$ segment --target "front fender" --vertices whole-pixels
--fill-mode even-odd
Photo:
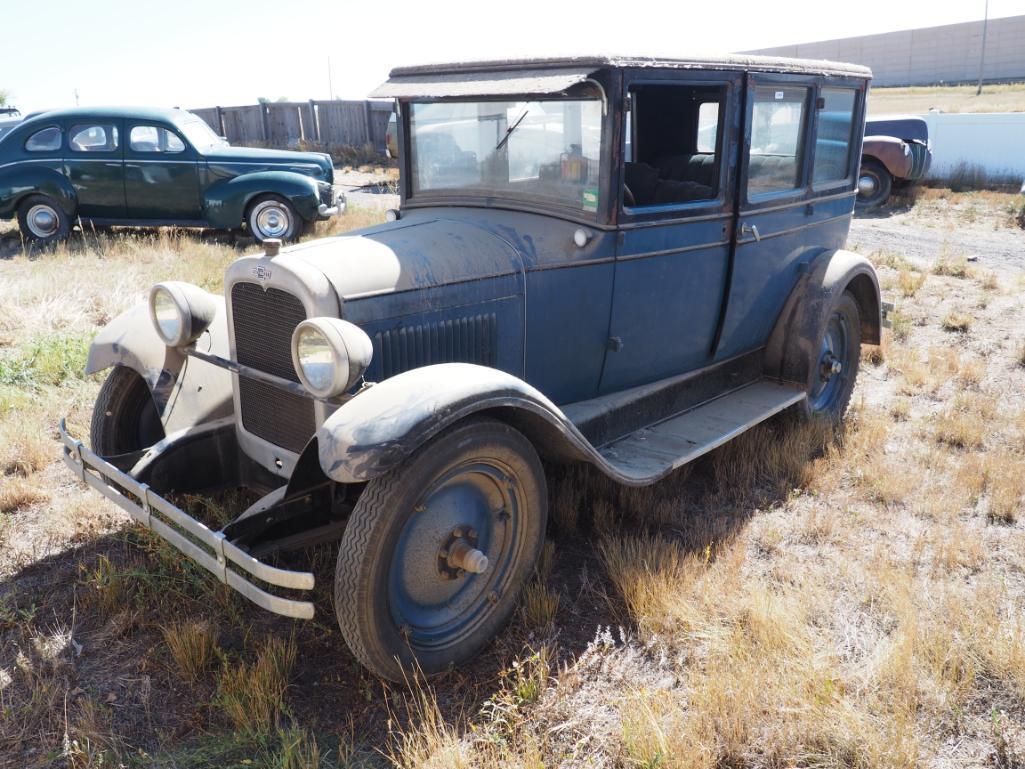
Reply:
[[[40,165],[27,164],[22,166],[12,166],[0,171],[0,217],[8,218],[15,213],[22,199],[31,194],[44,194],[54,199],[69,217],[74,216],[77,206],[77,198],[74,188],[64,175],[57,170]]]
[[[126,311],[114,319],[95,336],[89,351],[85,373],[92,374],[120,364],[137,372],[146,383],[162,416],[162,421],[167,434],[233,414],[232,381],[229,371],[193,357],[187,357],[177,349],[167,347],[157,334],[150,319],[148,305],[142,304]],[[216,295],[210,295],[217,305],[217,312],[210,326],[196,342],[197,349],[223,357],[229,357],[228,336],[224,298]]]
[[[316,433],[320,464],[324,473],[334,480],[345,483],[363,482],[382,475],[394,468],[406,457],[446,427],[471,414],[489,411],[519,414],[526,421],[547,426],[548,432],[557,432],[569,447],[568,453],[583,457],[590,454],[587,443],[556,405],[540,392],[518,378],[497,369],[467,363],[447,363],[427,366],[407,371],[372,386],[343,405],[326,420]]]
[[[910,149],[906,143],[898,138],[886,136],[868,136],[863,140],[862,156],[874,158],[883,164],[892,176],[897,179],[905,179],[911,177],[913,166],[913,160]]]
[[[870,262],[861,255],[845,250],[830,250],[824,252],[809,264],[803,277],[793,289],[776,322],[767,344],[765,358],[765,374],[773,378],[805,385],[810,381],[812,366],[819,356],[818,346],[826,325],[834,296],[849,290],[858,304],[861,321],[861,338],[863,343],[880,344],[882,323],[880,293],[876,273]]]
[[[233,229],[241,225],[250,202],[260,194],[277,194],[290,201],[303,219],[309,221],[317,219],[320,201],[318,182],[311,177],[288,171],[263,171],[241,175],[214,183],[204,192],[204,207],[207,221],[214,227]]]

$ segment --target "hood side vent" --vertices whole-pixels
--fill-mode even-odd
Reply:
[[[496,315],[491,313],[441,321],[435,323],[398,328],[376,334],[374,340],[375,358],[381,362],[381,378],[385,379],[408,370],[429,365],[454,362],[472,363],[495,367],[497,350],[497,328]]]

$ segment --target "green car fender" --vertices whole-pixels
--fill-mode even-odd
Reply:
[[[29,195],[42,194],[54,199],[69,217],[74,216],[77,206],[77,198],[74,188],[62,173],[58,170],[41,165],[13,165],[0,171],[0,218],[9,218],[15,214],[22,200]]]
[[[305,221],[317,220],[320,201],[318,184],[316,180],[298,173],[286,171],[263,171],[235,177],[214,183],[204,192],[204,206],[207,220],[212,226],[230,229],[238,227],[243,221],[249,205],[258,196],[269,194],[278,195],[288,200]]]

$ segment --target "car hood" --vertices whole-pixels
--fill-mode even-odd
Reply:
[[[247,171],[260,170],[260,165],[269,170],[293,170],[309,175],[315,175],[330,181],[333,173],[333,164],[330,156],[324,153],[291,151],[230,146],[220,146],[207,149],[204,154],[208,162],[213,165],[230,166],[234,164],[247,166]]]
[[[412,221],[400,220],[364,230],[354,234],[313,241],[288,249],[272,260],[285,267],[298,262],[306,269],[313,267],[326,278],[342,303],[379,294],[409,291],[473,280],[479,280],[523,272],[523,262],[519,254],[505,241],[481,227],[465,221],[429,217]]]

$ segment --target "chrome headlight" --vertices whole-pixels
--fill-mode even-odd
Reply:
[[[342,319],[324,317],[305,320],[296,327],[292,337],[292,354],[295,370],[305,388],[318,397],[327,398],[346,392],[356,384],[365,372],[372,359],[372,342],[365,332],[357,326]]]
[[[168,347],[181,347],[192,343],[208,328],[216,313],[217,305],[213,298],[206,292],[194,285],[182,282],[171,281],[155,284],[151,290],[149,300],[150,316],[157,334]]]

